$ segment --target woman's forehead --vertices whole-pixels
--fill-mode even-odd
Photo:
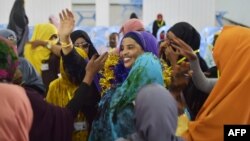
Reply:
[[[77,42],[81,41],[86,42],[88,42],[82,37],[78,37],[76,41]]]
[[[133,43],[133,44],[137,42],[132,38],[130,37],[125,37],[122,41],[123,46],[124,45]]]

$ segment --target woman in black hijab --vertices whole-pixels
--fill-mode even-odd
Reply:
[[[172,42],[174,44],[171,40],[169,34],[169,32],[173,33],[174,35],[182,40],[192,47],[193,51],[197,51],[197,54],[199,61],[200,66],[203,72],[204,72],[208,71],[208,67],[206,63],[202,57],[200,56],[198,51],[200,46],[200,39],[201,39],[200,35],[197,31],[193,26],[186,22],[179,22],[172,26],[168,31],[167,35],[167,39],[170,43],[171,46]],[[192,121],[193,120],[194,120],[199,110],[207,98],[208,94],[205,93],[197,89],[192,80],[190,80],[188,85],[187,86],[183,91],[184,96],[187,107],[188,110]]]
[[[71,40],[73,44],[74,48],[80,48],[84,50],[87,54],[88,55],[88,59],[86,60],[78,54],[76,50],[74,49],[67,55],[62,54],[63,64],[65,71],[68,75],[71,82],[73,82],[73,83],[81,86],[82,80],[86,73],[85,68],[89,59],[94,55],[100,56],[99,55],[92,42],[90,39],[89,35],[84,31],[80,30],[75,30],[77,31],[73,31],[70,35]],[[90,101],[84,102],[85,104],[84,108],[80,109],[84,114],[85,115],[90,126],[88,129],[90,132],[91,128],[92,122],[97,112],[97,106],[95,107],[91,106],[94,105],[89,103],[97,103],[100,99],[100,90],[99,79],[98,75],[95,75],[94,80],[90,85],[90,89],[88,93],[93,97]],[[84,94],[87,95],[87,93]]]
[[[74,47],[79,47],[85,50],[88,55],[88,58],[91,58],[94,54],[98,54],[98,53],[90,39],[90,38],[86,32],[81,30],[77,30],[73,32],[72,32],[70,36],[71,39],[74,45]],[[80,39],[81,38],[83,39]]]
[[[193,50],[195,51],[199,50],[201,37],[200,38],[200,34],[197,31],[193,26],[186,22],[181,22],[177,23],[168,30],[169,33],[170,31],[176,36],[185,42],[192,47]],[[203,72],[207,71],[208,69],[208,67],[206,63],[203,58],[199,55],[199,51],[197,54],[197,57],[198,55],[200,65]]]

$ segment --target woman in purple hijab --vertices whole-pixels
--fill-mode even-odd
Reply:
[[[143,31],[140,32],[136,31],[131,31],[124,35],[123,39],[121,41],[120,53],[120,57],[124,64],[125,68],[130,69],[129,73],[126,79],[119,85],[115,88],[111,88],[104,93],[99,103],[97,115],[92,125],[92,129],[90,134],[89,141],[113,141],[121,137],[126,137],[134,132],[135,132],[134,117],[134,101],[138,90],[145,85],[155,83],[163,85],[162,69],[158,55],[158,44],[156,38],[150,33]]]

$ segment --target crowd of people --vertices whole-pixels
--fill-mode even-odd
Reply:
[[[161,14],[158,14],[154,26],[153,33],[146,31],[142,20],[138,19],[135,13],[121,26],[120,34],[115,32],[109,35],[109,49],[99,55],[87,32],[80,30],[74,30],[75,24],[75,19],[73,14],[70,10],[66,9],[59,13],[60,23],[51,16],[49,22],[35,25],[31,38],[28,42],[28,20],[24,7],[24,0],[16,0],[11,11],[8,29],[0,30],[0,87],[1,91],[0,110],[0,140],[8,141],[122,141],[200,141],[223,140],[223,127],[227,124],[250,124],[250,112],[248,104],[250,99],[248,92],[250,80],[249,67],[250,39],[250,28],[238,26],[224,26],[215,41],[213,52],[216,67],[209,68],[199,53],[200,42],[201,38],[199,32],[190,24],[186,22],[179,22],[170,27],[161,42],[157,41],[155,33],[165,22]],[[214,68],[217,73],[213,74]]]

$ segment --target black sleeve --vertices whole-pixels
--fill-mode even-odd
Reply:
[[[18,27],[23,28],[28,24],[28,18],[27,18],[24,6],[24,0],[16,0],[13,5],[12,9],[11,10],[10,19],[9,19],[10,21],[15,23]]]
[[[153,26],[152,33],[156,38],[157,34],[158,26],[157,25],[157,21],[154,21]]]
[[[89,98],[88,98],[91,94],[89,92],[90,87],[89,85],[85,83],[81,83],[81,84],[77,90],[76,89],[75,95],[72,100],[71,99],[67,105],[67,108],[71,111],[74,117],[75,118],[80,110],[81,110],[84,105],[86,105]]]
[[[27,18],[24,11],[19,11],[21,12],[16,11],[17,12],[13,15],[14,19],[15,23],[16,21],[17,26],[20,26],[18,27],[23,28],[28,24],[27,19]]]
[[[68,103],[67,107],[72,113],[74,117],[76,117],[79,110],[85,115],[86,119],[90,126],[91,125],[97,113],[98,107],[98,103],[100,100],[100,95],[95,87],[95,85],[93,82],[89,87],[86,83],[82,83],[79,87],[75,92],[75,95],[73,99]],[[89,128],[89,133],[91,130],[91,126]]]
[[[75,95],[73,99],[69,102],[67,106],[71,111],[75,118],[79,110],[84,113],[89,124],[90,125],[92,125],[92,122],[97,112],[98,107],[98,103],[100,99],[100,95],[96,86],[93,81],[89,87],[86,83],[82,83],[82,80],[85,75],[85,68],[87,64],[87,61],[82,58],[76,51],[74,48],[67,56],[62,55],[63,59],[63,61],[64,69],[67,70],[67,74],[68,74],[71,81],[72,82],[76,82],[79,86],[77,90],[75,91]],[[90,132],[91,128],[89,128]]]
[[[63,67],[65,71],[68,76],[69,80],[75,84],[79,85],[82,81],[82,80],[85,75],[85,68],[87,64],[87,62],[84,58],[79,55],[75,49],[74,47],[71,52],[69,54],[65,55],[64,55],[61,50],[61,53],[63,61]]]
[[[73,127],[73,121],[74,121],[72,113],[69,108],[62,108],[58,106],[56,106],[45,101],[43,97],[39,94],[38,95],[37,91],[29,87],[24,87],[26,91],[26,93],[30,101],[31,107],[32,105],[33,115],[33,121],[31,129],[29,133],[29,137],[30,141],[37,141],[41,140],[52,141],[68,141],[72,139]]]

